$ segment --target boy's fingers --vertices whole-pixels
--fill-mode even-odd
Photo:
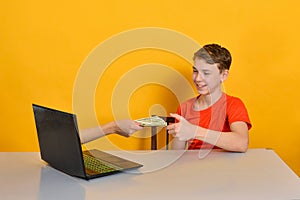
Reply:
[[[182,117],[183,116],[177,115],[179,114],[170,113],[170,116],[173,117],[179,121],[181,121]]]

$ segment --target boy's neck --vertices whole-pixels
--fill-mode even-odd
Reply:
[[[211,106],[219,100],[223,94],[223,93],[221,90],[220,92],[204,95],[200,95],[197,99],[195,103],[196,103],[195,108],[198,110],[202,110],[206,109]]]

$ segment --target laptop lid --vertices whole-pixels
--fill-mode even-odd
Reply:
[[[33,104],[33,108],[40,150],[41,158],[54,168],[73,176],[76,176],[84,178],[86,177],[84,164],[83,162],[81,145],[80,140],[78,133],[77,125],[76,116],[72,114],[48,108],[39,105]]]
[[[81,144],[79,136],[76,115],[38,105],[32,104],[33,108],[41,155],[41,158],[54,168],[55,168],[70,175],[88,179],[109,175],[128,169],[138,168],[144,165],[104,152],[97,150],[86,151],[85,154],[90,155],[108,164],[115,166],[115,170],[107,172],[96,172],[85,168],[83,158],[83,153],[81,148]]]

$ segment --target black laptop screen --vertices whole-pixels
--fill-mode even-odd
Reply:
[[[34,112],[35,122],[38,135],[40,151],[41,151],[41,158],[45,161],[51,166],[68,174],[81,177],[85,177],[85,172],[83,164],[82,155],[81,145],[80,140],[78,134],[78,129],[75,115],[68,113],[48,108],[33,104],[33,108]]]

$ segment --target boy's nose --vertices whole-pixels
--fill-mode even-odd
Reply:
[[[202,74],[198,72],[196,76],[196,80],[199,81],[203,81],[204,80]]]

